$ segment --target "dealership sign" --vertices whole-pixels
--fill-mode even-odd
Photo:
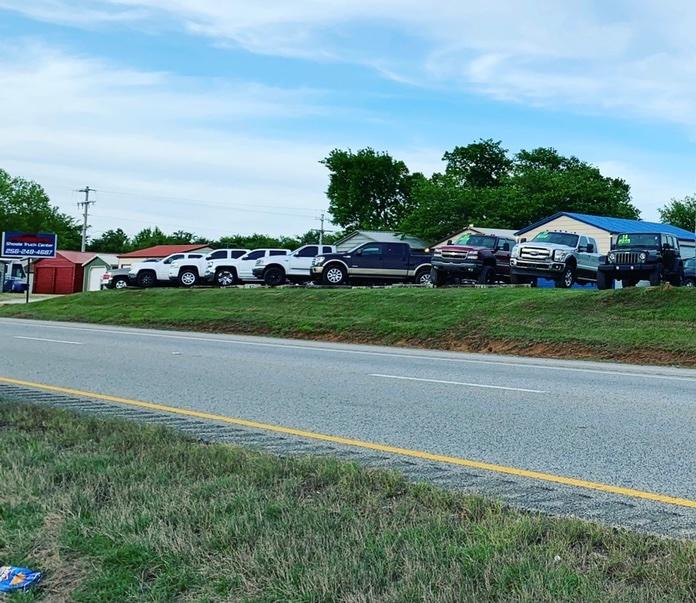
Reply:
[[[57,235],[53,233],[29,233],[12,231],[2,233],[2,243],[0,252],[0,256],[5,257],[15,257],[41,259],[42,258],[52,258],[56,257],[57,245]]]

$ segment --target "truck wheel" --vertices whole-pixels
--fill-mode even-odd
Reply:
[[[669,282],[672,286],[677,287],[681,287],[684,283],[684,277],[682,274],[678,273],[672,276],[669,280]]]
[[[685,281],[684,285],[686,287],[692,288],[696,287],[696,280],[690,278]]]
[[[198,277],[197,273],[189,269],[185,269],[180,272],[178,279],[178,282],[180,286],[188,288],[192,287],[198,283]]]
[[[347,283],[347,272],[341,265],[336,264],[330,265],[323,270],[322,279],[323,284],[333,286],[343,285]]]
[[[510,283],[514,285],[518,285],[527,284],[527,281],[528,282],[526,278],[518,275],[512,274],[511,273],[510,279]]]
[[[431,281],[431,270],[425,268],[421,268],[416,274],[414,278],[414,283],[421,285],[428,285]]]
[[[494,284],[495,271],[493,267],[489,266],[484,266],[481,271],[478,278],[478,284]]]
[[[575,270],[572,265],[567,265],[564,270],[560,280],[556,281],[555,285],[559,288],[571,288],[575,281]]]
[[[630,278],[632,279],[622,279],[622,287],[625,288],[635,287],[639,281],[636,279]]]
[[[603,290],[612,289],[614,285],[614,279],[609,277],[606,273],[602,272],[598,272],[597,277],[597,286],[598,290]]]
[[[430,280],[431,284],[435,287],[441,287],[445,285],[447,281],[447,275],[436,269],[432,267],[430,274]]]
[[[156,282],[156,277],[154,273],[150,271],[146,271],[139,274],[136,280],[139,287],[145,288],[149,288],[155,286]]]
[[[226,269],[221,269],[216,271],[215,278],[215,282],[217,286],[222,287],[228,287],[236,284],[236,277],[233,271]]]
[[[651,273],[649,278],[650,286],[659,286],[662,282],[662,273],[660,269],[656,270]]]
[[[128,285],[128,281],[126,278],[122,277],[118,277],[114,279],[113,284],[113,288],[116,289],[122,289],[127,287]]]
[[[282,285],[285,281],[285,273],[283,269],[278,267],[270,267],[264,271],[263,277],[264,283],[269,286],[275,286]]]

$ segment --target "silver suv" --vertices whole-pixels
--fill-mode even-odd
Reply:
[[[511,259],[511,280],[512,284],[535,283],[537,278],[552,279],[557,287],[569,288],[576,282],[585,284],[596,282],[600,256],[595,239],[586,235],[559,231],[545,231],[538,233],[529,243],[524,240],[513,248]]]

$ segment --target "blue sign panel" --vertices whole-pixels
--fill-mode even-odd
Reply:
[[[2,244],[0,255],[4,257],[16,257],[42,259],[43,258],[52,258],[56,257],[57,245],[57,235],[52,233],[28,233],[12,231],[2,233]]]

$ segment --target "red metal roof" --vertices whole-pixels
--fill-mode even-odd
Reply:
[[[207,244],[187,244],[185,245],[159,245],[119,255],[118,258],[163,258],[175,253],[186,253],[209,247]]]
[[[80,265],[84,265],[85,264],[94,258],[96,254],[93,252],[62,251],[57,251],[57,255],[58,255],[63,257],[72,263]]]

